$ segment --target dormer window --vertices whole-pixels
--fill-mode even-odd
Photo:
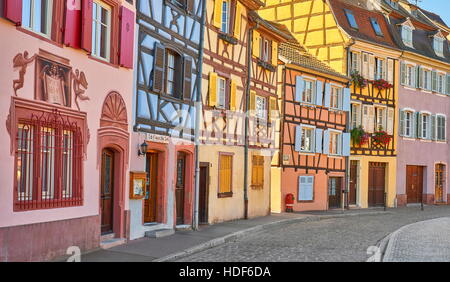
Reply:
[[[386,0],[384,1],[392,7],[392,8],[397,9],[398,9],[398,2],[394,0]]]
[[[407,25],[403,25],[401,30],[402,40],[404,44],[410,47],[413,47],[412,38],[412,31],[413,31],[411,27]]]
[[[436,54],[439,56],[443,57],[444,55],[443,53],[444,39],[439,37],[434,37],[433,43],[433,47]]]
[[[345,9],[345,13],[348,21],[351,27],[355,29],[358,29],[358,24],[357,24],[354,16],[352,11]]]
[[[378,19],[372,18],[370,18],[371,23],[374,30],[377,36],[383,36],[383,33],[379,24],[377,20]]]

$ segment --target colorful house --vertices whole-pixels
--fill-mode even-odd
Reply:
[[[396,194],[396,142],[394,133],[396,128],[396,113],[395,109],[397,93],[396,74],[400,53],[391,36],[385,18],[372,1],[367,0],[358,2],[343,0],[303,0],[283,2],[267,0],[265,8],[259,12],[262,17],[282,23],[290,29],[296,39],[318,58],[343,75],[352,75],[353,81],[351,88],[351,109],[352,147],[350,161],[350,170],[347,205],[363,207],[382,205],[394,206]]]
[[[5,0],[0,2],[0,33],[2,37],[0,60],[2,66],[0,74],[0,91],[2,95],[0,106],[0,118],[2,126],[0,130],[0,176],[2,183],[0,190],[0,261],[41,261],[65,255],[69,247],[83,251],[96,248],[105,240],[121,243],[128,239],[129,209],[127,198],[129,137],[132,104],[130,86],[133,80],[133,73],[130,69],[133,65],[134,7],[126,1],[113,1],[105,0],[53,1]]]
[[[438,15],[433,14],[405,1],[393,5],[383,4],[383,8],[389,16],[390,26],[394,39],[403,52],[400,58],[400,69],[399,76],[400,84],[398,98],[399,119],[397,161],[397,204],[401,206],[411,203],[441,204],[449,202],[449,188],[447,176],[449,172],[450,150],[448,142],[448,126],[447,122],[450,111],[450,60],[449,43],[447,39],[449,29]]]
[[[350,154],[350,135],[347,131],[346,125],[349,119],[350,107],[350,88],[347,87],[349,78],[339,73],[307,52],[302,46],[295,42],[282,43],[279,47],[280,60],[284,63],[279,65],[279,71],[281,75],[279,86],[279,98],[281,105],[282,118],[279,127],[279,151],[275,155],[272,165],[272,197],[271,206],[273,212],[285,212],[285,197],[291,193],[294,197],[293,211],[316,210],[324,210],[343,207],[344,202],[343,191],[345,191],[347,161]]]
[[[171,1],[151,0],[137,2],[137,33],[138,39],[136,43],[137,54],[135,62],[135,76],[133,106],[133,131],[131,138],[130,170],[137,175],[144,173],[146,184],[141,189],[145,190],[144,195],[130,200],[130,229],[132,239],[146,236],[158,236],[157,232],[164,229],[169,232],[175,228],[185,228],[192,224],[194,196],[194,152],[195,100],[197,91],[201,26],[202,0],[175,0]]]
[[[277,77],[276,66],[278,61],[277,44],[289,38],[289,34],[279,30],[276,26],[260,18],[254,11],[261,7],[261,1],[249,0],[234,1],[226,0],[207,1],[203,67],[201,131],[200,138],[201,145],[199,155],[200,166],[199,221],[205,223],[213,223],[229,220],[266,215],[270,212],[270,165],[274,143],[274,129],[270,122],[276,116],[276,89]],[[248,109],[249,117],[245,116]]]

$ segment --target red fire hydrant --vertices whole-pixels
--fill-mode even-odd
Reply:
[[[286,212],[293,212],[294,199],[294,195],[290,193],[285,196],[285,200]]]

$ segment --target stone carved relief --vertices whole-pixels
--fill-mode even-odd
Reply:
[[[24,53],[18,53],[13,59],[13,68],[15,69],[19,68],[19,78],[14,80],[13,81],[13,87],[15,96],[17,96],[17,90],[22,88],[24,84],[24,78],[28,64],[29,64],[35,59],[35,55],[34,55],[30,58],[28,58],[28,54],[29,55],[27,51],[24,51]]]
[[[88,96],[84,94],[87,89],[88,85],[84,72],[82,71],[80,72],[77,68],[75,72],[76,73],[72,72],[73,82],[73,90],[75,94],[75,102],[78,109],[79,111],[80,109],[78,102],[78,98],[83,101],[90,100]],[[80,88],[83,87],[84,89]]]
[[[69,100],[70,96],[66,93],[64,69],[59,66],[55,64],[45,64],[40,71],[40,75],[39,76],[42,81],[43,90],[43,96],[46,101],[53,104],[68,106],[71,104]]]
[[[108,126],[113,126],[118,127],[124,130],[128,130],[127,116],[127,112],[125,103],[123,99],[119,93],[115,92],[111,92],[105,99],[102,110],[100,125],[101,127]]]

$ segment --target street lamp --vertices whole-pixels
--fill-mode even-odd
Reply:
[[[139,146],[138,151],[138,156],[145,155],[147,151],[148,145],[145,141]]]

